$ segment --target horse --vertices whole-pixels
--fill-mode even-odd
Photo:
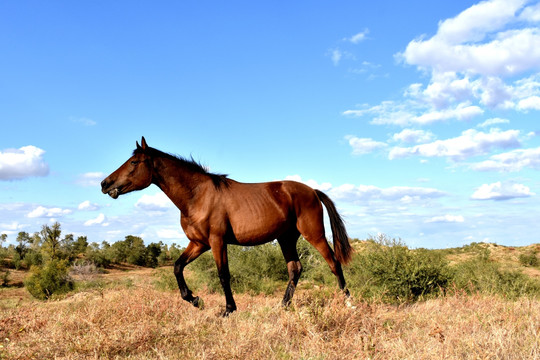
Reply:
[[[226,175],[211,173],[197,161],[169,154],[148,146],[143,136],[139,145],[138,141],[131,157],[101,182],[101,191],[115,199],[121,195],[146,188],[153,183],[162,190],[180,211],[180,223],[189,243],[174,265],[174,272],[182,298],[197,308],[202,301],[188,288],[183,275],[184,268],[206,251],[211,250],[226,299],[226,307],[223,316],[227,316],[237,309],[231,290],[227,251],[227,245],[253,246],[266,243],[277,239],[286,263],[289,279],[282,302],[283,307],[289,305],[294,294],[302,269],[296,247],[300,234],[319,251],[337,278],[340,289],[349,297],[341,265],[349,263],[353,252],[343,221],[331,199],[327,195],[304,184],[293,181],[278,181],[259,183],[242,183],[231,179]],[[326,206],[333,236],[334,252],[330,247],[325,236],[322,205]]]

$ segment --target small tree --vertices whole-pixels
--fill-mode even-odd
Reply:
[[[53,260],[59,258],[59,253],[61,242],[60,238],[61,234],[61,226],[57,221],[50,227],[47,225],[43,225],[41,233],[43,244],[43,249]]]
[[[31,239],[28,233],[24,232],[19,232],[16,240],[18,244],[15,249],[16,251],[19,255],[21,259],[24,258],[25,255],[28,250],[31,243]]]
[[[158,258],[160,255],[162,251],[162,245],[164,245],[160,242],[161,243],[151,243],[146,249],[146,255],[145,266],[154,268],[157,267],[158,263]]]
[[[86,236],[79,236],[75,242],[74,245],[74,250],[75,254],[83,254],[86,252],[88,245],[88,241]]]
[[[44,300],[49,299],[54,294],[62,294],[70,291],[74,288],[74,284],[68,274],[68,270],[69,268],[67,260],[51,259],[45,266],[41,267],[33,266],[31,269],[32,274],[25,279],[24,283],[26,288],[34,298]]]
[[[60,257],[65,258],[67,258],[71,261],[73,261],[77,255],[75,251],[75,244],[74,235],[72,234],[69,234],[65,235],[60,245],[61,252]]]
[[[4,264],[4,260],[7,254],[6,248],[5,250],[2,246],[2,245],[7,239],[7,234],[1,234],[0,237],[0,265],[2,265]]]
[[[4,233],[3,232],[0,236],[0,246],[1,248],[3,244],[7,239],[8,235]]]
[[[106,249],[110,248],[110,245],[108,243],[104,242],[107,246],[104,245],[102,249],[100,247],[98,243],[93,242],[86,247],[85,255],[86,259],[92,262],[95,266],[100,267],[106,267],[110,265],[111,261],[107,253]]]
[[[23,260],[26,255],[30,249],[29,246],[31,243],[31,239],[28,233],[24,232],[19,232],[16,240],[18,244],[15,248],[15,252],[13,255],[13,263],[16,269],[20,269],[23,264]]]

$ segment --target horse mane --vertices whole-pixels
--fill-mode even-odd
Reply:
[[[143,154],[147,155],[151,157],[160,157],[168,159],[180,163],[184,167],[191,171],[208,176],[212,181],[217,190],[223,187],[228,187],[229,183],[228,174],[221,174],[211,173],[206,166],[205,166],[193,159],[193,156],[190,156],[190,160],[181,156],[166,153],[154,148],[148,147],[145,149],[138,147],[133,151],[133,155],[139,154]]]

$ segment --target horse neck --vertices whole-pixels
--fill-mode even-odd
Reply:
[[[198,186],[206,180],[204,175],[193,171],[186,166],[180,161],[175,161],[171,159],[163,158],[156,158],[154,161],[154,172],[153,183],[159,187],[180,210],[182,213],[187,214],[190,204],[196,196]]]

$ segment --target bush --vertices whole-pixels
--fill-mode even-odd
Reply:
[[[143,265],[147,267],[156,268],[158,265],[158,259],[162,251],[162,247],[161,249],[162,244],[160,243],[152,243],[146,247],[145,256]]]
[[[383,235],[369,241],[365,250],[355,256],[348,272],[351,287],[359,290],[363,297],[377,297],[385,301],[400,303],[414,301],[427,296],[437,295],[447,286],[451,279],[451,274],[445,260],[437,253],[422,249],[416,250],[409,250],[400,240],[390,239]]]
[[[111,261],[107,254],[106,250],[101,250],[98,243],[93,243],[88,246],[86,250],[85,257],[88,261],[92,262],[96,267],[104,268],[110,265]]]
[[[169,246],[165,245],[162,246],[162,250],[158,257],[158,264],[159,266],[170,265],[174,264],[174,263],[180,256],[184,250],[184,248],[179,247],[175,244],[173,244]]]
[[[50,298],[54,294],[61,294],[69,292],[74,288],[74,284],[68,275],[68,262],[65,260],[59,260],[55,259],[48,262],[45,266],[41,267],[33,266],[31,269],[31,275],[25,279],[24,284],[31,295],[38,299],[45,300]]]
[[[6,272],[0,272],[0,286],[3,287],[7,287],[9,282],[10,271],[8,270],[4,271]]]
[[[31,268],[31,266],[41,266],[43,263],[43,257],[41,253],[32,249],[30,249],[26,254],[22,262],[27,269]]]
[[[523,266],[530,267],[539,267],[540,265],[540,260],[539,260],[535,251],[530,251],[528,252],[519,256],[519,261]]]
[[[156,288],[163,291],[174,291],[174,290],[178,291],[178,287],[176,279],[172,271],[161,268],[157,268],[153,273],[154,280],[153,283]]]
[[[502,269],[500,265],[491,261],[486,254],[482,254],[477,257],[459,264],[453,266],[453,280],[457,288],[462,289],[470,293],[478,292],[490,294],[497,294],[509,298],[516,298],[520,296],[529,295],[536,296],[540,295],[540,282],[537,281],[518,271],[511,271]]]
[[[228,246],[228,252],[229,266],[231,278],[231,287],[234,292],[248,292],[256,294],[263,293],[268,294],[273,293],[276,289],[276,285],[282,284],[289,279],[286,266],[280,247],[275,243],[269,243],[263,245],[251,247]],[[218,275],[214,259],[210,253],[205,253],[198,259],[194,261],[190,268],[196,272],[196,281],[199,285],[205,285],[210,291],[222,293],[222,287]]]

